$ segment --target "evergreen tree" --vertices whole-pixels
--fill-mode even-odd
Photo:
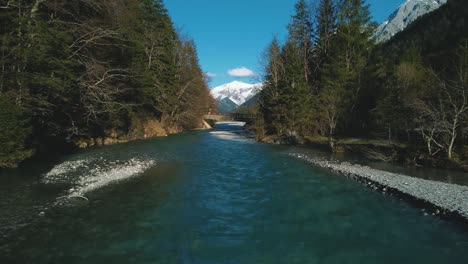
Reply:
[[[29,47],[24,50],[24,54],[26,62],[23,72],[24,79],[21,83],[26,91],[23,96],[23,106],[31,113],[34,130],[34,136],[38,138],[51,137],[66,137],[68,128],[72,127],[73,117],[66,114],[73,112],[73,107],[78,103],[77,92],[78,88],[76,80],[79,79],[80,66],[74,61],[69,58],[71,51],[69,48],[72,44],[73,40],[72,36],[61,28],[63,24],[57,19],[52,19],[44,20],[44,18],[49,11],[45,6],[38,7],[38,15],[28,23],[31,36],[29,40]]]
[[[260,94],[260,111],[264,120],[266,134],[283,135],[285,131],[286,104],[282,103],[280,94],[281,90],[281,86],[284,82],[283,80],[285,72],[284,62],[283,61],[281,47],[276,36],[271,42],[266,51],[265,56],[266,63],[264,71],[264,86]]]
[[[173,109],[170,116],[181,126],[185,128],[190,128],[199,126],[201,122],[201,118],[214,103],[214,101],[210,96],[204,75],[199,65],[196,46],[193,40],[181,40],[179,49],[178,50],[178,66],[179,86],[176,94],[177,98],[177,102],[173,105]]]
[[[335,149],[336,137],[374,137],[409,143],[418,150],[418,160],[423,148],[427,149],[427,156],[430,160],[443,157],[459,163],[458,157],[468,157],[462,146],[467,144],[468,100],[466,86],[468,47],[462,40],[459,54],[455,54],[455,48],[466,35],[464,19],[466,2],[459,0],[450,1],[435,12],[423,17],[386,43],[376,47],[371,37],[375,26],[370,19],[368,6],[364,0],[321,0],[315,17],[316,23],[314,37],[306,1],[297,1],[295,14],[288,27],[289,31],[286,44],[282,47],[274,40],[269,48],[266,57],[268,62],[265,68],[265,87],[261,94],[260,109],[266,134],[286,136],[297,133],[301,136],[329,135],[331,149]],[[307,70],[306,61],[313,62]]]
[[[12,104],[5,96],[0,96],[0,168],[5,167],[16,167],[18,163],[32,156],[33,152],[32,150],[27,148],[26,144],[31,132],[31,128],[28,122],[28,120],[20,106]]]
[[[315,49],[314,60],[314,65],[315,73],[318,75],[320,71],[324,64],[329,62],[329,55],[331,47],[331,43],[333,35],[336,29],[336,19],[335,8],[333,4],[333,0],[321,0],[318,11],[316,16],[317,26],[317,37]],[[320,80],[320,75],[316,77]]]
[[[310,78],[311,72],[310,68],[311,62],[311,54],[314,35],[312,16],[309,4],[304,0],[299,0],[295,6],[295,14],[292,18],[290,23],[288,26],[289,35],[288,36],[288,40],[291,45],[295,45],[297,48],[298,55],[302,60],[302,71],[305,81],[308,82]]]
[[[377,106],[374,110],[373,117],[377,124],[380,129],[388,140],[389,141],[398,140],[401,133],[404,132],[407,127],[408,123],[407,122],[411,120],[411,112],[409,107],[405,102],[404,94],[402,94],[395,82],[391,82],[387,85],[386,94],[377,102]]]
[[[159,119],[164,127],[194,128],[199,125],[204,112],[213,102],[198,62],[194,42],[180,40],[176,32],[162,0],[124,0],[120,1],[104,0],[80,0],[32,1],[20,0],[3,4],[0,15],[0,97],[8,104],[16,105],[18,113],[28,113],[32,132],[26,145],[17,127],[22,127],[20,123],[8,125],[4,135],[14,132],[18,134],[19,140],[12,138],[12,144],[20,151],[30,148],[71,143],[81,140],[93,140],[97,142],[111,134],[124,137],[130,134],[130,130],[142,124],[142,120]],[[9,149],[8,156],[25,157],[29,155],[11,154]],[[13,158],[13,164],[22,160]],[[18,122],[24,120],[18,117]]]
[[[303,73],[303,58],[299,55],[300,53],[299,47],[292,42],[287,42],[282,50],[282,60],[284,64],[284,76],[282,79],[279,92],[280,102],[285,110],[286,116],[286,120],[287,134],[289,135],[303,132],[308,116],[310,108],[310,98],[311,100],[309,85]]]
[[[177,52],[176,47],[181,44],[178,39],[171,20],[161,0],[154,1],[152,0],[143,0],[142,14],[145,40],[144,43],[145,56],[147,64],[146,74],[149,78],[147,83],[148,89],[151,92],[152,104],[159,113],[162,122],[172,122],[172,106],[177,104],[177,97],[175,87],[179,85],[177,77]]]
[[[371,51],[373,46],[373,42],[370,37],[373,31],[368,8],[364,1],[358,0],[343,0],[339,2],[337,31],[332,40],[332,47],[330,55],[330,61],[324,65],[321,73],[322,79],[321,105],[320,106],[328,127],[331,147],[334,148],[334,136],[337,126],[344,125],[346,120],[350,121],[352,116],[361,90],[363,85],[363,74]]]
[[[309,115],[311,96],[311,90],[309,81],[312,81],[310,68],[312,56],[311,55],[313,39],[313,28],[312,17],[309,5],[303,0],[299,0],[295,6],[295,12],[288,27],[288,40],[281,50],[281,57],[283,77],[278,78],[278,89],[277,108],[281,109],[281,120],[283,128],[278,127],[281,131],[281,136],[289,136],[299,134],[306,130],[306,125]],[[275,48],[276,44],[274,42],[272,48]]]

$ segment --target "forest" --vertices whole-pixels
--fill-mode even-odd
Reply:
[[[215,103],[207,88],[206,77],[199,66],[195,43],[180,30],[176,30],[162,0],[0,0],[1,43],[0,57],[0,167],[14,167],[27,158],[42,153],[61,152],[77,146],[82,147],[111,144],[199,127],[204,113]]]
[[[371,158],[388,161],[401,161],[414,164],[468,169],[468,20],[468,2],[461,0],[452,0],[434,12],[427,14],[385,43],[376,43],[372,36],[377,25],[371,19],[368,5],[365,0],[321,0],[317,3],[299,0],[295,7],[295,13],[290,22],[285,44],[274,37],[261,58],[265,81],[265,87],[260,95],[258,111],[260,116],[256,129],[260,140],[294,143],[307,143],[326,146],[334,152],[357,151]]]

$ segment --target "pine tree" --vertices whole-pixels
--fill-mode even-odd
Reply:
[[[322,81],[321,103],[320,107],[327,124],[329,133],[331,147],[334,148],[334,136],[336,129],[339,125],[345,125],[345,120],[352,120],[344,117],[352,117],[359,95],[363,85],[363,74],[371,51],[373,46],[373,42],[370,38],[373,29],[368,8],[364,1],[358,0],[340,0],[338,8],[338,18],[337,31],[331,42],[330,61],[324,65],[321,73]]]
[[[199,65],[196,46],[193,40],[181,40],[178,54],[178,73],[180,86],[178,87],[177,96],[178,102],[173,107],[172,118],[181,126],[185,128],[191,128],[199,126],[201,122],[201,118],[214,103],[211,99],[204,75]]]
[[[378,101],[376,107],[374,111],[374,120],[376,120],[377,124],[386,135],[389,141],[398,140],[398,135],[407,128],[407,123],[411,118],[410,110],[405,102],[404,96],[398,88],[398,87],[394,82],[390,82],[387,86],[386,92],[385,96]]]
[[[288,26],[289,35],[288,36],[288,40],[291,44],[296,46],[298,49],[298,56],[302,58],[302,71],[305,81],[308,82],[310,78],[311,72],[310,66],[311,64],[311,56],[314,34],[313,24],[311,11],[309,6],[305,0],[299,0],[295,6],[295,14],[292,18],[290,23]]]
[[[177,97],[175,87],[179,86],[177,75],[177,52],[176,48],[180,43],[170,18],[161,0],[154,1],[150,0],[143,0],[142,15],[145,39],[144,44],[145,55],[147,63],[146,75],[149,77],[147,85],[151,95],[153,107],[159,112],[161,121],[170,123],[172,118],[171,114],[173,105],[177,104]]]
[[[260,95],[260,111],[263,117],[265,126],[265,134],[281,135],[285,134],[286,126],[285,128],[286,123],[285,119],[287,106],[281,100],[280,92],[282,88],[283,80],[285,73],[285,67],[282,55],[282,49],[276,37],[274,37],[264,54],[266,62],[264,72],[264,86]]]
[[[64,137],[68,136],[67,129],[72,126],[73,118],[65,113],[73,112],[72,108],[78,103],[76,92],[78,89],[76,80],[79,78],[80,66],[74,61],[69,58],[71,51],[69,48],[72,44],[73,40],[71,35],[67,32],[62,30],[62,23],[56,19],[50,19],[46,21],[41,18],[49,11],[45,6],[40,6],[37,12],[42,14],[38,15],[29,25],[32,36],[29,42],[30,48],[25,49],[24,53],[27,59],[24,71],[25,80],[21,83],[27,88],[27,92],[24,96],[24,106],[32,115],[32,120],[36,137]]]
[[[50,148],[50,140],[64,144],[84,140],[101,139],[109,135],[127,136],[133,125],[136,116],[141,126],[141,120],[159,119],[167,126],[189,128],[197,127],[205,111],[214,101],[209,94],[203,74],[199,66],[194,42],[179,39],[162,0],[125,0],[121,1],[103,0],[80,0],[34,1],[18,0],[2,4],[0,16],[0,99],[5,100],[1,105],[15,105],[16,110],[8,113],[18,118],[18,124],[6,119],[0,120],[7,128],[1,136],[17,132],[19,139],[12,137],[12,142],[3,142],[8,156],[24,157],[28,155],[13,154],[8,146],[16,146],[20,152],[37,146]],[[31,125],[32,137],[21,132],[23,119]],[[3,157],[0,157],[0,167],[4,166]],[[19,162],[22,158],[13,158],[13,163]],[[23,118],[23,113],[28,113],[29,118]],[[26,137],[28,142],[24,145]]]
[[[22,109],[18,106],[13,104],[4,96],[0,96],[0,168],[5,167],[16,167],[18,163],[32,156],[33,150],[26,148],[26,140],[28,140],[31,134],[31,128],[28,121],[29,121]]]
[[[320,71],[324,64],[329,62],[329,55],[331,47],[331,43],[333,35],[336,29],[336,19],[335,8],[333,4],[333,0],[321,0],[320,3],[316,18],[317,24],[317,38],[315,48],[314,61],[315,71],[318,75]],[[320,80],[320,76],[316,77]]]
[[[292,42],[287,42],[282,50],[282,60],[284,64],[284,77],[282,80],[279,92],[280,96],[280,102],[286,110],[285,109],[286,114],[287,134],[291,134],[302,133],[307,120],[310,108],[310,89],[303,73],[303,59],[300,55],[300,49]]]

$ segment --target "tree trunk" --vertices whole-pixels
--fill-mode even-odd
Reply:
[[[329,139],[329,143],[331,151],[334,152],[335,152],[335,142],[333,136],[330,135]]]
[[[390,143],[392,141],[391,130],[391,126],[389,126],[388,129],[388,139]]]
[[[330,125],[329,142],[330,148],[332,152],[335,152],[335,148],[334,131],[334,125],[332,122]]]
[[[451,129],[450,140],[449,145],[447,151],[449,161],[450,160],[452,160],[453,156],[453,149],[454,145],[457,135],[458,121],[458,113],[454,118]]]
[[[448,159],[451,160],[452,160],[453,156],[453,149],[456,137],[456,132],[452,132],[451,138],[450,141],[447,152],[448,156]]]
[[[431,140],[426,140],[427,144],[428,151],[429,155],[432,155],[432,149]]]

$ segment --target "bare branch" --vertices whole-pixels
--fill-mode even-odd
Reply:
[[[8,9],[14,7],[18,7],[12,3],[15,1],[8,1],[6,5],[4,6],[0,6],[0,9]]]

